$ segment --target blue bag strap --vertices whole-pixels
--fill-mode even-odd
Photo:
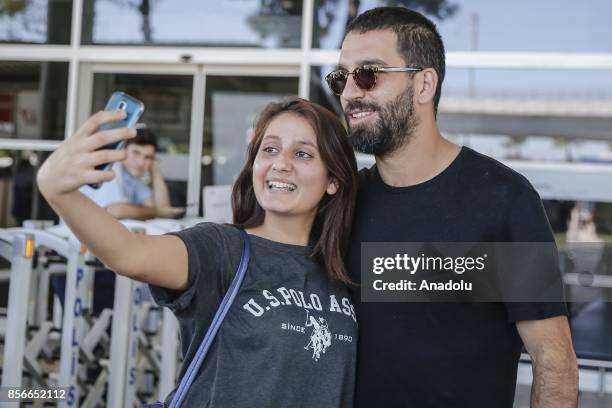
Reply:
[[[241,259],[237,272],[217,311],[205,336],[183,377],[176,392],[173,397],[170,404],[170,408],[180,408],[190,387],[198,373],[206,355],[216,335],[240,288],[248,267],[250,256],[250,241],[248,235],[243,229],[239,229],[243,242],[243,247]]]

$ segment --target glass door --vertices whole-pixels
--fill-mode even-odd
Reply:
[[[269,102],[298,94],[299,67],[257,67],[247,66],[233,67],[192,65],[162,66],[138,66],[118,64],[83,64],[80,71],[77,119],[77,127],[84,122],[91,113],[104,108],[107,98],[115,91],[123,91],[143,101],[146,109],[140,121],[155,133],[158,139],[160,168],[170,190],[173,205],[186,207],[188,216],[205,216],[217,221],[227,221],[226,217],[212,217],[211,211],[206,212],[203,201],[204,187],[215,186],[207,190],[217,197],[208,201],[208,207],[213,206],[225,215],[229,214],[229,189],[243,165],[247,146],[256,114]]]
[[[257,115],[267,103],[298,94],[299,68],[278,68],[262,67],[256,70],[251,68],[246,69],[205,68],[204,123],[202,134],[200,166],[200,191],[201,197],[199,214],[213,221],[231,221],[231,213],[229,198],[231,187],[243,166],[246,155],[246,150],[254,129],[254,121]]]
[[[195,78],[197,74],[197,67],[179,67],[173,68],[152,66],[140,67],[100,64],[102,65],[83,65],[81,73],[81,93],[79,97],[78,126],[93,112],[103,109],[109,96],[115,91],[122,91],[144,102],[145,110],[138,126],[145,126],[156,135],[158,144],[157,157],[161,172],[168,186],[172,205],[183,207],[187,205],[187,195],[189,179],[189,155],[190,141],[195,119],[193,108]]]

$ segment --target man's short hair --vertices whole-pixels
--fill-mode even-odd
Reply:
[[[126,145],[127,146],[131,144],[144,145],[152,145],[157,153],[158,150],[157,137],[151,130],[146,127],[137,128],[137,135],[133,138],[127,140]]]
[[[356,17],[348,26],[345,35],[353,31],[363,34],[369,31],[389,29],[397,34],[397,50],[404,60],[407,66],[426,68],[432,68],[438,73],[438,82],[434,99],[434,111],[436,115],[441,93],[441,88],[445,73],[445,52],[442,39],[434,23],[418,12],[402,7],[379,7],[367,11]]]

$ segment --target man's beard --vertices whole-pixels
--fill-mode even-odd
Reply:
[[[358,125],[351,128],[349,120],[349,136],[354,149],[361,153],[372,154],[379,157],[384,157],[408,143],[418,123],[414,110],[413,95],[413,89],[409,87],[406,91],[397,96],[394,100],[385,104],[382,108],[376,104],[353,101],[347,105],[346,111],[357,109],[367,109],[378,113],[379,118],[374,125]]]

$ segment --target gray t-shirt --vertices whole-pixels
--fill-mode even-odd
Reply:
[[[312,248],[279,243],[251,235],[251,257],[249,267],[239,293],[229,311],[185,400],[186,407],[252,408],[279,407],[352,407],[357,339],[357,325],[353,307],[346,289],[331,283],[321,265],[311,258]],[[191,361],[237,269],[242,251],[242,240],[238,230],[230,226],[204,223],[174,234],[184,241],[188,251],[189,263],[188,288],[182,292],[151,286],[151,291],[156,302],[173,310],[179,321],[185,360],[180,372],[181,378]],[[170,402],[173,392],[165,401]]]

